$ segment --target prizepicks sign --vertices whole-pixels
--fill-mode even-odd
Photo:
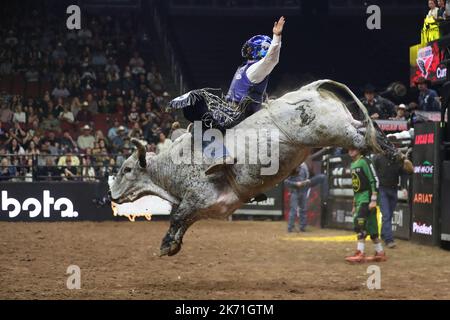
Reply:
[[[439,153],[440,141],[441,141],[439,124],[432,122],[415,124],[415,133],[413,155],[414,172],[413,177],[413,192],[411,196],[412,202],[412,209],[411,240],[425,244],[436,245],[439,243],[440,231],[438,230],[439,210],[438,206],[439,202],[439,168],[440,160]]]

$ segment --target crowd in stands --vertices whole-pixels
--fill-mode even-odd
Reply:
[[[1,22],[0,65],[0,181],[19,180],[31,181],[42,180],[94,180],[107,175],[116,170],[132,151],[131,137],[148,141],[148,150],[157,153],[170,145],[169,135],[177,116],[162,111],[170,98],[162,77],[151,57],[152,42],[138,28],[136,20],[105,16],[88,17],[81,30],[68,31],[64,22],[33,9],[30,13],[14,15]]]
[[[365,86],[363,103],[367,109],[370,117],[374,120],[393,120],[408,121],[411,127],[416,120],[416,111],[437,112],[441,112],[441,99],[436,91],[429,88],[429,81],[422,77],[415,82],[418,90],[418,100],[407,104],[408,105],[402,104],[396,105],[388,99],[377,94],[375,87],[369,84]]]

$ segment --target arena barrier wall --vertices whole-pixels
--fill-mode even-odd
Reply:
[[[442,167],[441,196],[441,241],[446,241],[444,242],[450,243],[450,161],[443,161]]]
[[[61,221],[128,221],[125,217],[114,217],[113,212],[110,205],[98,206],[92,201],[106,195],[108,188],[107,183],[91,182],[32,182],[28,183],[22,182],[6,182],[0,184],[0,221],[52,222]],[[234,214],[237,216],[266,216],[275,219],[281,219],[283,215],[283,200],[282,195],[283,187],[281,184],[267,193],[268,199],[262,202],[245,205]]]
[[[434,245],[438,245],[441,237],[440,232],[439,214],[440,208],[439,204],[440,174],[440,155],[441,135],[440,124],[436,122],[427,122],[415,124],[415,141],[413,151],[413,161],[415,172],[413,175],[412,202],[412,240],[423,244]]]
[[[326,207],[324,221],[323,225],[327,228],[331,228],[349,230],[353,230],[353,220],[352,209],[353,193],[350,169],[350,158],[346,155],[330,157],[324,164],[324,170],[328,173],[330,190]],[[399,200],[392,219],[392,228],[394,236],[399,239],[409,240],[411,236],[411,213],[410,202],[399,191]]]
[[[273,219],[282,219],[283,215],[283,184],[279,184],[273,189],[266,193],[268,199],[263,202],[248,204],[237,210],[234,214],[236,216],[264,216],[269,217]]]
[[[113,216],[112,210],[109,205],[99,207],[93,203],[94,199],[106,194],[108,188],[106,183],[90,182],[38,182],[34,183],[10,182],[0,183],[0,221],[23,221],[34,222],[57,221],[95,221],[120,220]]]

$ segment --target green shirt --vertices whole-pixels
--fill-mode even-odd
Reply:
[[[352,183],[354,194],[355,205],[357,206],[363,203],[370,203],[372,194],[378,192],[378,179],[374,167],[372,163],[368,158],[361,156],[356,160],[352,162],[351,167],[352,179]]]

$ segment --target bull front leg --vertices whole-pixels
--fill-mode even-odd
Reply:
[[[179,206],[173,208],[171,214],[170,227],[164,238],[163,238],[160,250],[160,257],[165,256],[173,256],[177,254],[181,249],[183,237],[185,233],[192,224],[197,221],[196,216],[196,209],[191,203],[187,201],[183,201]]]

